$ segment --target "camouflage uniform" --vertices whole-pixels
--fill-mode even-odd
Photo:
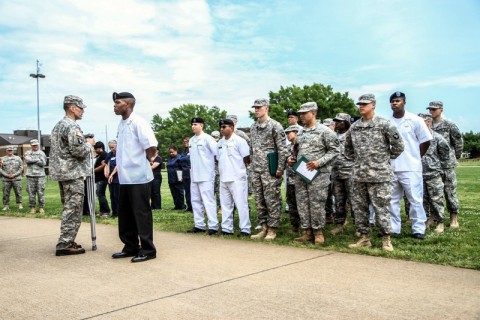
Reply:
[[[40,150],[36,151],[30,150],[25,153],[24,159],[27,165],[26,178],[27,176],[27,190],[29,197],[29,208],[36,208],[36,195],[38,198],[38,204],[39,208],[44,208],[44,201],[45,179],[45,172],[44,168],[47,162],[46,156],[44,152]]]
[[[360,119],[354,123],[346,134],[345,145],[345,156],[349,159],[354,160],[352,188],[352,208],[354,212],[357,229],[361,234],[369,234],[371,230],[369,223],[369,204],[371,203],[375,211],[376,224],[383,235],[389,235],[391,231],[390,215],[388,208],[391,198],[391,189],[390,182],[393,177],[392,169],[390,165],[390,159],[394,159],[398,157],[404,149],[403,141],[399,133],[395,127],[390,124],[388,120],[377,116],[370,120],[366,120]]]
[[[263,123],[257,121],[250,127],[251,137],[251,164],[249,165],[252,178],[252,187],[256,205],[256,210],[259,224],[267,223],[268,227],[275,228],[279,225],[282,204],[281,189],[282,177],[270,176],[267,154],[273,152],[278,152],[278,170],[284,171],[287,155],[285,134],[281,124],[270,118]]]
[[[3,202],[4,206],[8,207],[10,202],[10,195],[12,187],[13,187],[16,199],[16,203],[20,205],[22,204],[22,188],[21,179],[23,171],[23,163],[20,157],[14,155],[10,157],[5,155],[2,159],[3,161],[3,165],[0,169],[0,173],[3,179]],[[16,175],[12,178],[8,178],[10,174]]]
[[[295,188],[295,174],[291,167],[287,166],[286,169],[286,200],[288,207],[288,212],[290,219],[291,226],[295,229],[298,229],[300,226],[300,218],[298,213],[296,197]],[[294,145],[290,143],[287,147],[287,157],[292,156],[297,157],[294,154]]]
[[[315,126],[310,128],[304,127],[302,132],[297,136],[298,150],[297,160],[303,156],[310,161],[317,161],[319,166],[319,174],[312,182],[308,184],[297,175],[295,179],[296,196],[302,229],[310,229],[317,230],[322,229],[325,225],[326,214],[325,207],[328,195],[328,190],[330,183],[330,177],[332,165],[334,160],[339,154],[339,142],[334,132],[322,124],[316,122]]]
[[[61,227],[61,233],[56,246],[57,250],[67,249],[74,241],[78,232],[81,222],[84,194],[84,178],[90,174],[89,156],[92,154],[93,149],[91,145],[86,143],[81,129],[77,123],[69,117],[66,116],[56,124],[51,133],[50,172],[50,177],[59,182],[63,196],[63,209]]]

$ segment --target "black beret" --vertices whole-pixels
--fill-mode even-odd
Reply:
[[[224,119],[219,121],[219,126],[226,125],[232,126],[233,128],[234,124],[233,120],[229,119]]]
[[[406,97],[404,93],[398,91],[394,93],[390,96],[390,102],[395,98],[403,98],[403,100],[406,100]]]
[[[114,101],[118,99],[132,98],[135,99],[135,98],[132,93],[126,92],[119,92],[121,93],[114,92],[112,96]]]
[[[294,111],[290,110],[287,112],[287,117],[292,115],[298,117],[298,113]]]
[[[191,124],[196,123],[200,123],[204,124],[205,123],[204,119],[199,117],[194,117],[196,118],[192,118],[191,123]]]

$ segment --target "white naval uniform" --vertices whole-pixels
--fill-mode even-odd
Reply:
[[[391,218],[391,226],[393,235],[401,233],[401,222],[400,205],[404,192],[410,203],[410,209],[409,216],[412,222],[412,233],[416,233],[425,234],[425,228],[426,215],[423,206],[423,183],[421,158],[419,146],[420,144],[433,139],[432,135],[425,124],[424,120],[416,115],[406,111],[404,117],[400,119],[390,117],[390,122],[397,128],[403,139],[405,147],[404,151],[395,159],[390,161],[394,174],[391,184],[392,188],[392,195],[389,207]]]
[[[209,230],[218,230],[218,221],[216,207],[216,203],[214,198],[215,156],[217,156],[217,142],[208,134],[203,132],[199,135],[194,135],[189,141],[189,149],[191,166],[191,170],[190,174],[191,178],[191,200],[195,227],[205,230],[206,226],[204,212],[204,208],[207,215]]]
[[[251,223],[249,217],[247,171],[243,159],[250,155],[249,145],[244,139],[233,133],[231,137],[227,141],[224,136],[218,143],[218,165],[220,177],[220,201],[222,212],[222,232],[233,233],[233,219],[234,203],[237,208],[239,217],[239,227],[241,232],[250,234]]]

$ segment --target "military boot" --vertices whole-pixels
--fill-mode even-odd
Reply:
[[[440,234],[444,233],[444,223],[438,223],[438,224],[434,231],[435,233]]]
[[[459,228],[458,215],[457,213],[453,213],[453,211],[450,215],[450,228]]]
[[[434,220],[433,215],[430,215],[426,223],[426,227],[427,229],[433,224],[434,224],[435,221]]]
[[[18,204],[18,209],[22,210],[23,209],[23,205],[21,204],[22,203]]]
[[[322,230],[320,229],[318,229],[314,231],[315,237],[314,244],[317,245],[323,245],[325,241]]]
[[[30,210],[30,214],[35,214],[36,213],[36,209],[35,208],[31,208]]]
[[[394,249],[390,239],[390,235],[384,235],[382,238],[382,250],[391,252],[395,250]]]
[[[267,231],[267,234],[265,238],[266,241],[271,241],[275,239],[276,237],[276,233],[275,228],[269,227]]]
[[[260,239],[265,238],[267,234],[267,230],[268,228],[266,223],[264,223],[261,225],[261,229],[260,232],[255,235],[253,235],[249,238],[254,239]]]
[[[9,206],[7,205],[3,207],[2,211],[6,211],[9,210]]]
[[[359,240],[355,243],[348,246],[350,248],[355,248],[368,247],[372,247],[369,236],[366,234],[361,234],[361,236]]]
[[[346,224],[337,224],[335,228],[330,231],[330,234],[334,236],[339,234],[343,232],[344,229],[344,225]]]
[[[312,242],[314,241],[313,230],[310,228],[306,229],[304,229],[303,234],[302,236],[294,239],[294,242],[298,242],[303,243],[308,242]]]
[[[44,208],[39,208],[39,212],[40,214],[44,214],[45,213]]]

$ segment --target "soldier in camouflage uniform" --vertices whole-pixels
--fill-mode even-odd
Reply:
[[[45,153],[39,149],[39,140],[33,139],[30,143],[32,149],[26,152],[24,158],[27,165],[26,178],[27,176],[27,190],[29,197],[29,205],[31,214],[36,214],[36,196],[38,199],[39,213],[44,214],[44,201],[45,179],[45,172],[44,168],[47,162],[47,159]]]
[[[216,200],[217,209],[219,213],[221,213],[220,196],[219,187],[220,189],[220,182],[219,175],[218,162],[215,162],[215,172],[214,189],[214,193]],[[217,143],[220,139],[220,132],[218,131],[213,131],[210,135],[212,136]]]
[[[335,201],[333,193],[333,185],[331,177],[330,179],[331,183],[329,184],[328,191],[328,195],[327,200],[325,204],[326,218],[326,223],[329,224],[333,224],[334,222],[335,210]],[[334,132],[335,130],[335,123],[332,118],[327,118],[322,121],[322,124]]]
[[[325,205],[327,201],[332,164],[339,152],[339,142],[334,132],[325,126],[316,121],[316,116],[318,108],[316,102],[307,102],[300,107],[299,114],[304,127],[297,139],[298,149],[297,156],[288,158],[288,165],[292,167],[300,157],[304,157],[309,161],[306,165],[308,170],[319,170],[317,176],[309,183],[305,182],[300,176],[295,175],[295,187],[298,210],[304,235],[293,240],[296,242],[314,242],[314,244],[320,245],[324,243],[323,229],[326,222],[326,214]]]
[[[456,178],[455,168],[459,163],[455,160],[460,158],[463,150],[463,138],[457,126],[452,122],[443,118],[442,116],[443,110],[443,102],[439,101],[431,101],[428,108],[433,119],[432,129],[443,136],[449,145],[451,156],[451,160],[448,162],[442,163],[442,179],[444,183],[444,192],[448,210],[450,214],[450,228],[459,228],[458,217],[459,209],[460,207],[456,192],[457,181]]]
[[[64,103],[65,117],[58,122],[53,129],[51,135],[50,170],[50,177],[54,180],[58,181],[61,189],[63,208],[61,227],[61,232],[56,247],[56,255],[59,256],[85,253],[85,250],[79,245],[75,241],[81,222],[84,194],[84,179],[88,175],[90,170],[89,157],[92,153],[94,140],[89,138],[86,142],[81,129],[75,121],[82,119],[84,111],[86,107],[80,97],[69,95],[64,98]]]
[[[22,200],[22,186],[21,181],[23,170],[23,163],[20,157],[13,154],[13,147],[9,146],[6,150],[6,156],[3,157],[2,161],[3,165],[0,169],[0,173],[3,179],[3,211],[9,210],[10,196],[11,190],[13,186],[16,199],[16,203],[18,204],[18,209],[23,209]]]
[[[333,194],[335,198],[335,221],[336,227],[329,232],[333,235],[336,235],[343,232],[347,214],[347,208],[351,210],[351,189],[352,185],[351,180],[354,162],[346,158],[344,149],[346,133],[350,127],[350,115],[343,113],[338,113],[333,119],[335,122],[335,129],[339,143],[339,155],[333,164],[332,173],[332,184]]]
[[[256,99],[252,107],[255,108],[255,114],[257,121],[250,127],[251,137],[251,161],[252,186],[255,199],[257,216],[261,229],[259,233],[250,237],[253,239],[275,240],[276,236],[276,229],[279,225],[282,205],[281,190],[282,177],[286,162],[287,155],[285,134],[281,124],[272,119],[268,116],[269,106],[267,99]],[[278,165],[274,175],[270,174],[268,159],[267,154],[276,152],[278,155]]]
[[[355,216],[357,230],[361,236],[358,242],[349,245],[350,248],[371,247],[370,236],[371,229],[369,223],[369,202],[373,206],[375,213],[376,225],[382,235],[382,249],[388,251],[394,250],[390,240],[391,226],[390,215],[388,208],[391,198],[391,188],[390,183],[393,177],[393,173],[390,164],[390,159],[395,159],[404,151],[403,141],[397,129],[387,120],[375,115],[376,100],[374,94],[365,94],[359,97],[358,105],[361,118],[352,125],[346,134],[345,143],[345,158],[354,160],[352,188],[352,206]]]
[[[423,204],[425,212],[432,212],[427,222],[427,227],[436,221],[438,223],[434,233],[444,233],[444,221],[445,217],[444,212],[444,197],[443,193],[444,189],[444,185],[441,177],[442,169],[442,163],[448,163],[451,159],[450,148],[446,140],[439,133],[433,132],[431,128],[432,118],[430,114],[418,114],[419,117],[423,118],[428,129],[431,131],[433,138],[427,151],[422,158],[423,176]]]
[[[286,201],[289,209],[288,212],[290,218],[290,222],[292,227],[292,233],[296,233],[300,227],[300,218],[298,213],[296,197],[295,186],[295,173],[290,166],[287,166],[286,171]],[[298,151],[298,145],[296,145],[296,139],[297,135],[301,128],[299,125],[292,125],[285,129],[285,133],[290,144],[287,147],[287,156],[296,158],[296,154]]]

